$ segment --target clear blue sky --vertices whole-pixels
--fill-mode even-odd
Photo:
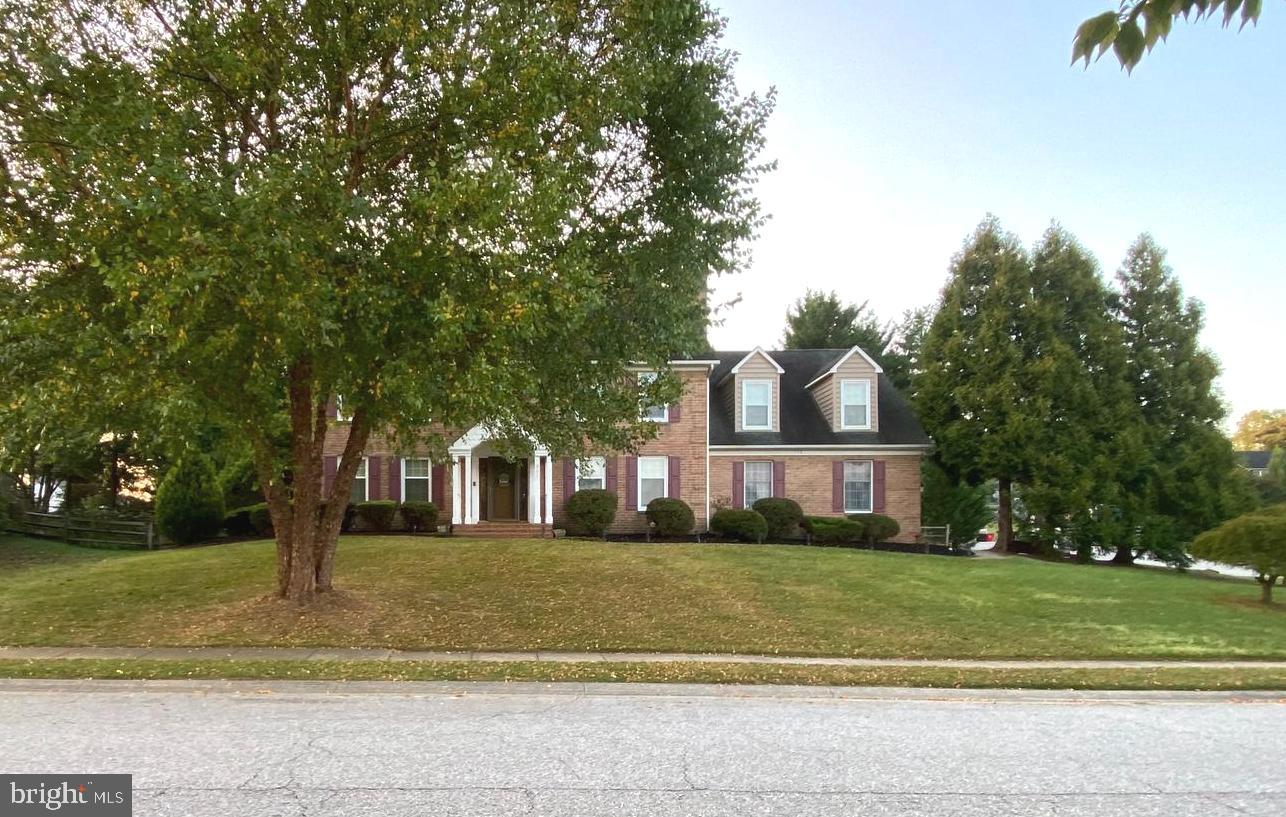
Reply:
[[[1211,23],[1181,24],[1129,77],[1109,55],[1086,70],[1069,66],[1071,37],[1080,20],[1114,6],[1117,0],[937,0],[931,3],[714,0],[729,21],[726,44],[741,55],[737,76],[743,92],[777,87],[778,105],[768,128],[767,155],[780,165],[760,186],[760,198],[771,219],[756,242],[750,270],[716,283],[717,296],[743,295],[711,335],[719,349],[778,345],[787,304],[807,287],[834,289],[850,301],[868,300],[882,317],[935,300],[952,254],[988,211],[1030,245],[1054,218],[1079,237],[1110,276],[1139,232],[1150,231],[1165,248],[1186,293],[1203,301],[1208,312],[1204,341],[1224,366],[1221,386],[1234,418],[1252,408],[1286,408],[1286,2],[1267,2],[1259,26],[1239,33]]]

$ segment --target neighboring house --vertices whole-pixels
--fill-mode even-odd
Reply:
[[[1240,451],[1236,453],[1242,467],[1249,471],[1252,476],[1259,477],[1264,477],[1268,475],[1268,470],[1272,451]]]
[[[920,462],[932,445],[910,407],[865,351],[853,349],[719,352],[709,359],[673,360],[670,366],[684,386],[682,397],[672,405],[650,409],[647,416],[659,425],[657,435],[634,453],[604,452],[577,460],[558,456],[536,443],[527,458],[512,462],[498,456],[483,425],[455,434],[448,464],[432,464],[425,456],[391,451],[386,441],[372,438],[353,488],[353,499],[431,499],[454,522],[458,533],[540,535],[563,524],[565,498],[578,489],[605,488],[618,495],[618,509],[611,533],[642,533],[648,528],[643,511],[655,496],[677,497],[692,506],[699,531],[706,531],[710,515],[720,507],[750,507],[758,497],[779,496],[795,499],[809,516],[870,512],[889,514],[901,524],[900,541],[914,541],[920,533]],[[325,471],[332,478],[347,435],[341,414],[327,436]]]

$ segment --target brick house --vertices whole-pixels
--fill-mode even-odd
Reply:
[[[683,396],[674,404],[650,409],[647,417],[658,424],[658,434],[635,453],[604,452],[580,460],[558,457],[536,443],[526,458],[513,461],[498,456],[483,425],[450,434],[449,463],[431,463],[423,452],[394,452],[388,442],[373,434],[353,487],[353,499],[432,500],[460,533],[542,535],[563,524],[564,499],[578,488],[607,488],[618,496],[617,515],[609,533],[643,533],[648,525],[642,511],[654,496],[678,497],[693,507],[698,531],[706,531],[710,515],[719,507],[748,507],[765,495],[794,498],[810,516],[872,511],[893,516],[901,525],[900,541],[914,541],[920,533],[920,462],[932,445],[910,407],[873,360],[857,346],[852,349],[718,352],[706,359],[672,361],[672,369],[683,385]],[[348,432],[339,414],[326,440],[326,478],[333,477]]]

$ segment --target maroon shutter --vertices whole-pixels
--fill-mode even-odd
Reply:
[[[668,479],[669,483],[668,498],[681,499],[680,461],[680,457],[671,455],[668,459]]]
[[[444,505],[445,485],[445,469],[443,465],[433,465],[431,471],[431,495],[433,504],[441,511]]]
[[[732,463],[733,470],[732,483],[732,507],[740,509],[744,507],[744,462],[740,461],[736,461]]]
[[[380,483],[379,479],[381,462],[381,457],[377,456],[369,456],[367,464],[367,497],[371,500],[383,499],[383,495],[380,489]]]
[[[772,487],[772,496],[782,498],[786,496],[785,489],[785,461],[781,460],[777,460],[772,463],[773,472]]]
[[[638,470],[637,458],[633,456],[626,456],[626,505],[627,509],[632,511],[637,509],[638,503]]]
[[[844,465],[843,461],[835,461],[833,464],[833,478],[832,511],[838,513],[844,513]]]
[[[618,467],[618,462],[616,457],[607,457],[605,466],[606,480],[605,488],[614,494],[619,494]]]
[[[672,423],[677,422],[681,419],[681,403],[677,401],[669,405],[668,421]]]
[[[388,470],[388,486],[387,495],[388,499],[399,502],[402,500],[401,489],[401,464],[402,458],[395,456],[390,458]]]
[[[333,456],[323,456],[323,491],[325,496],[329,496],[332,487],[335,481],[337,470],[337,457]]]
[[[563,500],[565,504],[576,489],[576,460],[572,458],[565,458],[563,461]]]
[[[337,403],[336,398],[332,395],[328,400],[325,408],[326,416],[328,419],[333,421],[337,419]]]
[[[885,513],[886,473],[886,462],[881,460],[876,460],[873,464],[873,513]]]

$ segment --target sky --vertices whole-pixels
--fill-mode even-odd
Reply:
[[[736,78],[742,92],[778,91],[764,155],[779,165],[756,189],[769,220],[755,241],[747,270],[714,282],[716,303],[741,295],[710,334],[716,349],[779,347],[787,307],[809,287],[836,291],[846,302],[867,302],[884,319],[937,299],[952,256],[988,212],[1030,246],[1055,219],[1094,253],[1105,276],[1114,275],[1132,241],[1144,230],[1158,239],[1187,295],[1202,300],[1207,311],[1203,342],[1222,363],[1221,390],[1230,409],[1229,423],[1253,408],[1286,408],[1286,3],[1267,2],[1259,26],[1238,33],[1212,22],[1176,24],[1172,34],[1128,76],[1110,54],[1086,69],[1070,66],[1071,37],[1081,20],[1115,6],[1116,0],[936,0],[930,3],[798,0],[713,0],[728,22],[724,45],[740,55]]]

